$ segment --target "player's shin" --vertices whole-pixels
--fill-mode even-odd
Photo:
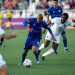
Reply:
[[[65,38],[64,40],[63,38],[64,48],[67,47],[67,39]]]
[[[52,42],[54,43],[52,43],[52,48],[54,49],[54,53],[57,54],[58,54],[57,51],[57,49],[59,45],[59,43]]]
[[[22,59],[21,63],[23,64],[24,61],[26,57],[28,51],[25,50],[22,55]]]
[[[64,48],[65,53],[66,52],[69,52],[67,45],[67,39],[65,37],[63,40]]]
[[[38,47],[34,46],[32,48],[34,55],[35,55],[37,64],[41,63],[40,62],[39,56],[38,53],[37,48]]]
[[[43,48],[44,50],[44,43],[42,43],[38,50],[38,55],[40,55],[40,53],[42,50]]]
[[[43,54],[42,55],[43,57],[47,57],[46,56],[53,53],[54,51],[54,49],[52,48],[50,49],[46,52]]]

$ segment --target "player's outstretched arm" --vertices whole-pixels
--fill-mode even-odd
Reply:
[[[16,32],[14,32],[10,35],[9,35],[5,33],[2,35],[3,38],[8,39],[16,38]]]

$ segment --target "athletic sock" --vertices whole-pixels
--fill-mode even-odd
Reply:
[[[40,52],[43,48],[44,50],[44,44],[43,42],[39,48]]]
[[[25,59],[27,54],[23,53],[22,56],[22,61],[23,63]]]
[[[54,49],[52,48],[50,49],[46,52],[43,54],[41,55],[44,57],[54,52]]]
[[[67,48],[67,39],[65,39],[63,40],[64,46],[64,48]]]
[[[39,58],[37,50],[35,53],[34,51],[34,54],[36,58],[37,62],[38,60],[38,56]]]

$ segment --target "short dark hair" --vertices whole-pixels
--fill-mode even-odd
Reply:
[[[57,0],[52,0],[55,1],[59,1]]]
[[[45,12],[44,10],[44,16],[48,15],[46,10]]]
[[[43,20],[43,15],[42,14],[38,14],[38,16],[40,16]]]
[[[69,16],[68,13],[63,13],[62,16],[63,14],[66,18],[67,20]]]

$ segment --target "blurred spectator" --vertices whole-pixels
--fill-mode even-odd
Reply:
[[[22,9],[27,9],[29,5],[29,0],[18,0],[18,5],[20,10],[21,9],[24,10]]]
[[[5,8],[8,9],[12,10],[13,9],[13,5],[11,1],[10,0],[6,0],[4,3]]]
[[[3,5],[5,1],[6,0],[2,0]]]
[[[36,9],[47,9],[49,7],[48,2],[50,0],[38,0],[36,3]]]
[[[18,5],[19,9],[23,9],[23,0],[18,0]]]
[[[0,4],[2,4],[2,0],[0,0]]]
[[[63,6],[62,2],[65,0],[58,0],[59,4],[59,6],[62,6],[63,8]]]
[[[28,8],[29,4],[29,0],[24,0],[23,3],[23,8],[26,9]]]
[[[70,5],[70,8],[75,8],[75,0],[68,0],[68,4]]]
[[[45,0],[44,5],[45,9],[48,9],[49,7],[49,3],[48,5],[49,0]]]
[[[14,11],[16,9],[17,11],[18,7],[18,0],[14,0],[12,1],[13,7]]]

